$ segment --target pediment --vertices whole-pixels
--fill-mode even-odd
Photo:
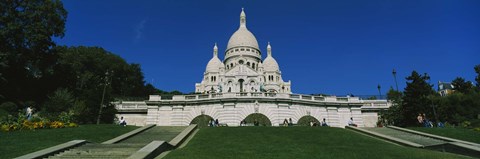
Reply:
[[[228,76],[244,75],[251,76],[256,76],[258,75],[257,71],[253,70],[252,68],[248,67],[245,65],[238,65],[233,68],[227,71],[225,75]]]

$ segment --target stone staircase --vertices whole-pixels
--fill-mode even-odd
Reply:
[[[165,141],[170,141],[183,131],[187,127],[178,127],[158,126],[146,130],[136,135],[126,139],[118,143],[114,144],[108,144],[88,143],[84,145],[74,148],[47,158],[51,159],[79,158],[104,159],[114,159],[127,158],[148,144],[152,141],[156,140]]]
[[[428,146],[432,146],[439,145],[447,143],[447,141],[436,139],[424,136],[414,134],[389,128],[361,128],[364,129],[382,134],[393,137],[401,139],[415,143],[422,145],[426,147]]]
[[[480,144],[446,137],[420,132],[403,128],[392,126],[385,128],[360,128],[347,126],[346,128],[352,130],[385,140],[406,146],[418,148],[422,148],[444,152],[447,152],[459,154],[476,158],[480,158]]]
[[[187,126],[158,126],[147,130],[139,134],[129,138],[120,142],[120,144],[143,144],[145,145],[155,140],[165,141],[169,141],[176,137],[179,133],[183,131]]]
[[[126,158],[144,146],[144,144],[105,144],[89,143],[79,147],[69,150],[66,151],[57,155],[48,157],[50,159],[55,159],[76,158],[90,158],[95,159],[93,158],[111,159]]]

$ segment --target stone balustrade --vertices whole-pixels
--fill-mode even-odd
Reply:
[[[164,99],[159,95],[150,95],[149,101],[183,101],[198,100],[211,99],[234,98],[267,98],[286,99],[301,100],[310,101],[325,102],[356,103],[360,103],[363,101],[357,97],[347,97],[325,96],[316,96],[299,94],[279,93],[274,93],[252,92],[238,92],[236,93],[217,93],[205,94],[183,95],[176,95],[171,98],[173,99]],[[381,101],[386,102],[385,99]]]
[[[143,109],[147,109],[147,106],[145,102],[143,101],[122,101],[118,102],[113,102],[114,105],[117,110],[124,110],[129,109],[134,110]]]

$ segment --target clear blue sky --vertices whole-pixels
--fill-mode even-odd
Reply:
[[[213,43],[218,42],[220,53],[225,50],[229,38],[238,27],[241,8],[245,7],[248,28],[256,37],[263,53],[266,58],[266,44],[270,40],[274,57],[280,65],[284,80],[292,80],[292,92],[305,94],[320,93],[339,95],[350,93],[358,95],[378,95],[377,84],[381,85],[383,95],[391,86],[395,87],[391,69],[397,69],[397,78],[400,89],[405,88],[405,78],[414,70],[431,75],[431,83],[436,85],[437,81],[452,81],[457,75],[473,82],[476,75],[473,69],[474,65],[480,64],[480,0],[399,0],[395,1],[383,0],[360,1],[356,0],[330,0],[293,1],[289,0],[273,1],[220,0],[216,1],[175,1],[171,0],[151,1],[109,1],[84,0],[80,1],[63,1],[68,13],[65,38],[55,40],[59,45],[76,46],[100,46],[124,58],[129,62],[141,64],[147,82],[152,83],[159,89],[171,91],[193,92],[195,83],[201,81],[207,63],[212,55]],[[224,57],[222,52],[219,59]]]

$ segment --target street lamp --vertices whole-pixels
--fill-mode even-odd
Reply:
[[[379,100],[382,96],[381,91],[381,87],[379,83],[377,87],[378,88],[379,94],[380,95],[379,98]]]
[[[396,90],[398,93],[398,86],[396,77],[396,73],[397,73],[395,69],[393,69],[392,74],[393,74],[396,86]]]
[[[108,79],[109,73],[108,69],[105,74],[105,81],[103,91],[101,102],[99,108],[99,110],[97,118],[97,125],[100,124],[100,121],[103,107],[105,106],[103,105],[106,91],[106,88],[108,84]]]

